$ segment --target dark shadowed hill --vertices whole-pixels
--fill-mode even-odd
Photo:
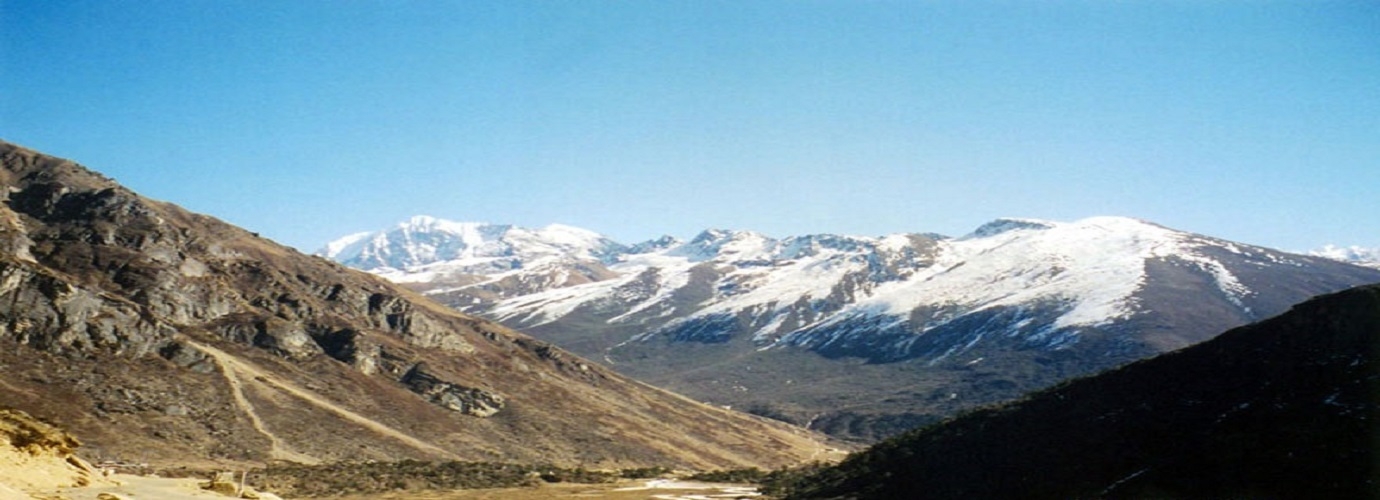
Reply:
[[[572,465],[773,466],[808,459],[820,451],[814,439],[783,425],[714,408],[639,384],[552,346],[492,323],[453,311],[371,275],[302,254],[215,219],[142,197],[74,163],[0,142],[0,392],[0,401],[66,428],[87,443],[91,456],[170,465],[204,462],[284,460],[307,463],[340,460],[447,459],[535,462]]]
[[[1232,330],[1206,343],[1047,390],[1019,403],[980,411],[886,441],[792,487],[790,498],[910,499],[917,498],[1377,498],[1380,494],[1380,428],[1380,286],[1367,286],[1316,298],[1279,317]]]

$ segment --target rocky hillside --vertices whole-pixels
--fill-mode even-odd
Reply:
[[[1374,498],[1380,495],[1380,470],[1376,466],[1380,411],[1380,286],[1368,286],[1317,298],[1275,318],[1228,332],[1208,342],[1045,391],[1019,403],[980,411],[887,441],[802,481],[784,485],[794,499],[1027,498]]]
[[[179,465],[209,461],[454,459],[586,465],[657,465],[690,467],[773,466],[811,458],[820,451],[818,443],[800,432],[766,420],[725,411],[653,389],[543,342],[439,305],[377,277],[296,252],[220,221],[140,196],[76,164],[0,142],[0,181],[5,188],[0,206],[0,400],[65,427],[88,443],[94,457]]]
[[[1313,295],[1380,281],[1380,270],[1221,240],[1127,218],[1099,217],[1072,222],[1008,219],[993,221],[958,239],[932,234],[900,234],[877,238],[831,235],[774,238],[748,231],[709,230],[686,242],[670,238],[626,246],[588,232],[565,228],[532,231],[502,226],[448,223],[422,217],[389,230],[332,245],[323,254],[376,272],[462,310],[484,315],[551,341],[641,379],[705,400],[805,425],[844,437],[871,440],[978,405],[1007,399],[1063,380],[1200,342],[1224,330],[1276,314]],[[367,264],[384,255],[394,256],[387,266]],[[546,242],[537,237],[543,234],[565,235]]]

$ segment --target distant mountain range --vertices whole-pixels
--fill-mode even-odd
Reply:
[[[791,499],[1156,498],[1376,498],[1380,491],[1380,471],[1376,461],[1380,414],[1380,286],[1367,286],[1324,296],[1297,306],[1284,315],[1228,332],[1201,344],[1038,393],[1020,402],[979,411],[892,439],[806,478],[772,485]]]
[[[977,405],[1006,399],[1056,382],[1200,342],[1226,329],[1274,315],[1311,296],[1380,280],[1380,271],[1325,258],[1287,253],[1174,230],[1134,218],[1100,217],[1071,222],[1002,218],[957,239],[928,233],[865,237],[826,234],[775,238],[749,231],[707,230],[687,242],[670,237],[634,244],[622,244],[590,231],[564,226],[531,229],[417,217],[385,231],[351,236],[327,245],[320,255],[384,276],[463,311],[479,314],[534,334],[634,376],[700,398],[860,440],[875,439]]]
[[[65,428],[86,443],[91,457],[151,463],[160,467],[258,463],[274,460],[307,463],[343,461],[458,460],[609,467],[660,466],[702,468],[785,465],[821,456],[822,446],[808,433],[783,424],[698,403],[642,384],[559,348],[497,324],[446,308],[378,277],[297,252],[210,217],[142,197],[74,163],[0,141],[0,377],[0,402]]]

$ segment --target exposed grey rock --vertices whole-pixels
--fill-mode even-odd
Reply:
[[[206,354],[197,349],[189,347],[179,342],[174,341],[169,343],[160,350],[159,354],[173,364],[186,368],[198,373],[211,373],[216,371],[216,364]]]
[[[165,415],[172,416],[187,416],[189,412],[188,408],[182,405],[173,404],[164,407],[163,412]]]
[[[369,316],[376,327],[396,332],[415,345],[426,348],[439,348],[443,350],[463,353],[472,351],[473,347],[462,338],[451,331],[438,325],[425,315],[415,314],[411,302],[395,296],[384,294],[374,294],[369,297]]]
[[[428,371],[424,363],[418,363],[400,380],[413,391],[425,397],[434,404],[471,416],[482,417],[492,416],[504,407],[504,398],[500,395],[476,388],[465,387],[442,380]]]
[[[60,352],[73,350],[98,349],[138,356],[157,350],[170,338],[172,330],[164,325],[148,321],[131,305],[104,297],[97,293],[76,287],[53,276],[35,271],[25,264],[0,262],[0,336],[12,336],[22,343]]]
[[[375,342],[369,339],[364,333],[352,329],[326,330],[313,338],[322,349],[324,353],[336,359],[350,364],[364,374],[372,375],[380,371],[382,348]]]
[[[321,348],[313,340],[299,325],[275,318],[269,318],[254,325],[258,328],[258,334],[253,338],[254,345],[270,350],[276,354],[295,359],[305,359],[323,352]]]

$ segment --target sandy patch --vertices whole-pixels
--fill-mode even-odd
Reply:
[[[73,452],[79,445],[77,440],[62,430],[37,420],[22,411],[0,410],[0,499],[17,498],[27,499],[25,492],[47,491],[58,488],[102,484],[110,484],[90,464],[76,457]]]
[[[101,494],[112,494],[130,500],[174,500],[197,499],[223,499],[231,498],[211,491],[201,489],[200,484],[205,483],[205,479],[189,478],[161,478],[117,474],[111,477],[121,484],[109,484],[75,488],[63,488],[50,490],[43,492],[53,497],[59,497],[70,500],[97,500]]]

